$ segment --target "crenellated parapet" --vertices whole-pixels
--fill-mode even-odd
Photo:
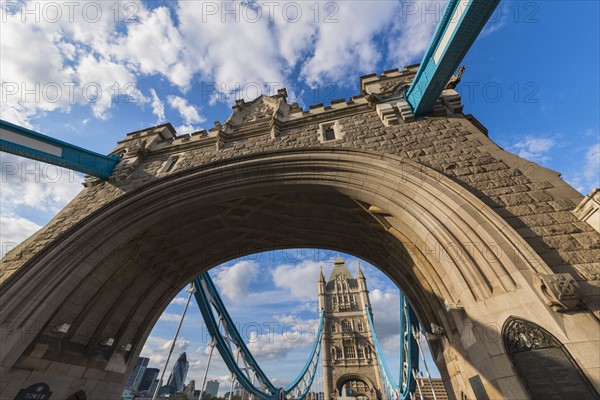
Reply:
[[[374,110],[384,127],[403,125],[407,127],[416,120],[403,94],[411,83],[418,69],[418,64],[403,68],[385,71],[379,75],[373,74],[360,77],[360,93],[347,99],[332,100],[328,106],[321,103],[311,105],[304,109],[296,103],[287,103],[287,89],[281,89],[273,96],[262,95],[252,101],[238,100],[232,108],[232,114],[224,121],[215,121],[212,128],[178,136],[171,124],[165,124],[127,134],[111,153],[122,158],[112,177],[112,182],[125,182],[136,168],[145,163],[143,170],[156,178],[222,157],[215,153],[244,149],[249,153],[250,147],[259,144],[264,148],[307,147],[342,144],[346,132],[354,130],[358,123],[350,120],[364,114],[365,121]],[[442,93],[433,111],[433,117],[463,117],[460,97],[454,89],[446,89]],[[296,143],[290,143],[290,137],[301,131],[303,137]],[[200,153],[205,159],[209,152],[208,160],[197,159]],[[96,179],[85,185],[99,183]],[[196,153],[192,161],[190,152]]]

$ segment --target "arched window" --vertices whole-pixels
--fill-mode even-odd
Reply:
[[[551,334],[540,326],[522,319],[512,317],[507,320],[503,328],[503,338],[505,350],[525,388],[533,399],[543,399],[556,398],[559,393],[563,398],[584,399],[599,399],[599,395],[565,347]],[[567,382],[567,387],[563,384]]]
[[[357,321],[357,328],[359,332],[363,332],[364,331],[364,327],[362,321]]]

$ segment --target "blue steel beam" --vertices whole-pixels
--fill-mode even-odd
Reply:
[[[103,179],[108,179],[119,160],[117,156],[107,156],[90,151],[47,136],[0,119],[0,151],[6,152],[74,170]]]
[[[400,334],[401,338],[400,361],[400,378],[399,383],[396,383],[383,357],[383,353],[379,343],[371,316],[371,311],[367,305],[367,318],[373,337],[373,341],[382,378],[384,387],[381,388],[386,400],[407,400],[412,399],[416,386],[416,382],[413,371],[418,371],[419,367],[419,355],[418,344],[412,332],[414,327],[418,327],[418,320],[412,308],[401,293],[400,300]]]
[[[311,353],[306,364],[292,384],[284,389],[275,387],[264,373],[248,349],[223,303],[217,290],[208,273],[204,273],[195,279],[196,290],[194,294],[210,335],[215,341],[216,347],[229,370],[233,373],[240,384],[252,395],[263,400],[280,400],[284,397],[290,396],[298,392],[297,400],[305,399],[315,378],[321,346],[321,342],[324,320],[324,311],[321,310],[318,330]],[[230,345],[233,341],[238,350],[245,366],[253,371],[260,387],[256,385],[239,365]],[[221,326],[224,332],[219,331]]]
[[[443,16],[421,63],[413,82],[404,95],[416,116],[428,114],[432,112],[435,103],[454,72],[481,31],[498,4],[500,0],[449,0]]]

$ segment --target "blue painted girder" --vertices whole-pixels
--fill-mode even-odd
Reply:
[[[111,175],[113,170],[120,160],[115,156],[108,156],[96,153],[61,141],[0,119],[0,150],[9,153],[63,167],[103,179],[108,179]]]
[[[449,0],[444,13],[412,84],[406,92],[405,96],[415,115],[419,116],[431,113],[434,105],[454,72],[494,11],[500,0]]]
[[[275,387],[264,373],[248,349],[223,303],[217,290],[208,273],[204,273],[195,279],[196,290],[194,294],[207,328],[222,358],[229,370],[233,373],[240,384],[252,395],[263,400],[279,400],[292,393],[308,374],[308,385],[296,400],[302,400],[307,395],[314,380],[318,362],[316,362],[320,354],[322,333],[324,324],[324,311],[321,310],[318,330],[311,353],[306,364],[292,384],[284,389]],[[232,339],[240,351],[246,365],[252,368],[263,387],[258,387],[247,377],[239,366],[236,358],[228,346],[228,339]],[[219,318],[228,335],[227,339],[220,331]]]

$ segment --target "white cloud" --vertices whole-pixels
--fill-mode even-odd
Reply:
[[[272,94],[281,87],[290,86],[292,73],[300,71],[300,78],[311,84],[353,86],[355,82],[352,76],[375,69],[382,56],[377,49],[385,39],[377,36],[393,27],[389,43],[391,59],[401,63],[413,58],[424,50],[434,25],[427,18],[423,24],[420,14],[398,23],[399,1],[358,2],[350,1],[323,3],[286,2],[269,5],[263,3],[226,1],[221,3],[180,1],[170,9],[163,5],[150,10],[140,1],[128,2],[122,8],[108,2],[78,1],[73,14],[66,6],[62,6],[63,17],[57,22],[27,20],[22,24],[20,14],[10,16],[2,28],[2,82],[15,92],[5,104],[2,117],[26,126],[40,113],[58,110],[68,112],[73,104],[83,104],[90,107],[97,118],[106,119],[115,103],[113,96],[129,97],[142,104],[147,101],[138,89],[138,77],[159,75],[186,92],[196,77],[215,90],[209,97],[212,103],[219,101],[232,102],[234,97],[249,100],[261,94]],[[188,109],[184,115],[183,131],[194,130],[193,124],[205,120]],[[40,101],[24,100],[22,87],[31,88],[39,85]],[[160,121],[164,120],[164,108],[152,90],[153,112]],[[85,7],[102,15],[98,21],[92,21],[81,12]],[[36,43],[36,52],[22,52],[30,43]],[[122,23],[126,16],[133,11],[134,23]],[[55,98],[52,85],[57,85],[62,94]],[[218,8],[214,14],[206,12],[210,6]],[[294,87],[289,87],[290,96],[294,96]],[[43,8],[45,3],[31,2]],[[236,9],[235,16],[226,12]]]
[[[164,105],[158,96],[155,90],[154,89],[150,89],[150,91],[152,99],[151,105],[152,105],[153,114],[156,115],[157,119],[157,123],[160,123],[165,121],[165,114]]]
[[[373,323],[374,321],[377,336],[385,351],[391,351],[393,347],[388,348],[393,342],[393,337],[399,334],[399,317],[400,313],[399,308],[399,291],[395,290],[389,290],[383,291],[378,289],[370,290],[369,295],[373,311]]]
[[[445,2],[441,1],[428,1],[419,2],[402,2],[398,3],[395,12],[400,17],[394,18],[393,26],[388,37],[388,51],[392,64],[400,68],[415,62],[421,62],[420,58],[428,47],[438,22],[443,12]]]
[[[317,285],[320,268],[323,263],[318,263],[308,259],[294,265],[290,264],[285,264],[277,266],[272,273],[273,281],[278,288],[289,290],[294,297],[301,299],[317,299]]]
[[[546,154],[556,146],[556,142],[554,139],[545,137],[527,137],[523,140],[519,141],[511,146],[510,150],[514,151],[517,155],[530,161],[543,162],[548,161],[550,158]]]
[[[61,42],[58,37],[47,32],[44,28],[31,23],[22,23],[20,15],[8,16],[2,11],[3,18],[7,19],[1,24],[0,33],[0,69],[3,75],[0,79],[3,94],[2,119],[9,120],[20,125],[30,126],[29,119],[38,114],[55,110],[67,111],[70,107],[69,96],[64,94],[66,89],[64,82],[74,82],[74,70],[67,66],[60,49],[56,44]],[[63,95],[58,97],[54,89],[58,86]],[[31,49],[31,43],[35,43],[35,50]]]
[[[55,214],[59,211],[83,189],[81,182],[81,174],[66,169],[8,154],[2,153],[1,158],[2,162],[0,200],[0,241],[2,245],[2,256],[9,250],[35,232]]]
[[[7,154],[2,154],[2,190],[0,194],[0,201],[2,205],[2,216],[17,213],[20,206],[26,206],[38,211],[46,213],[56,213],[60,210],[83,189],[81,174],[52,165]]]
[[[158,7],[151,11],[140,9],[138,16],[142,22],[129,24],[127,34],[119,38],[116,45],[111,49],[117,57],[134,65],[136,70],[144,74],[161,74],[169,79],[174,85],[184,88],[189,85],[194,71],[182,62],[183,54],[185,48],[180,34],[171,17],[168,7]]]
[[[176,297],[171,301],[170,305],[185,305],[187,302],[187,298],[183,297]]]
[[[176,96],[168,96],[168,102],[170,106],[179,112],[180,116],[184,121],[187,125],[195,123],[200,123],[205,121],[205,118],[201,117],[198,111],[194,106],[190,105],[186,99],[182,97]]]
[[[271,86],[281,87],[285,79],[282,69],[281,57],[278,50],[276,37],[269,25],[269,19],[262,17],[252,23],[253,17],[241,19],[241,7],[247,10],[240,2],[226,1],[220,3],[179,1],[177,11],[177,16],[180,23],[179,27],[185,47],[183,63],[190,66],[201,75],[203,82],[211,82],[216,85],[216,90],[230,102],[237,96],[246,98],[250,94],[255,98],[255,91],[244,90],[249,85],[263,89],[265,83],[272,82]],[[236,8],[240,10],[237,14],[238,20],[232,15],[227,16],[224,11]],[[219,10],[214,14],[208,13],[206,7],[213,5]]]
[[[18,216],[0,215],[0,241],[1,245],[0,254],[0,258],[15,247],[21,242],[41,228],[42,227],[29,220]]]
[[[291,315],[281,315],[276,317],[277,322],[273,323],[270,327],[259,332],[251,332],[247,341],[249,350],[259,361],[268,360],[277,360],[284,359],[293,351],[304,348],[309,349],[314,345],[316,329],[318,326],[318,320],[309,319],[303,320]]]
[[[77,68],[77,74],[81,87],[81,101],[85,104],[89,104],[96,118],[103,119],[109,118],[107,112],[112,105],[116,98],[120,101],[127,101],[143,103],[145,99],[141,94],[137,86],[137,81],[134,75],[123,65],[89,54],[83,57]]]
[[[149,367],[150,366],[156,367],[162,369],[166,360],[167,359],[170,347],[173,341],[153,336],[149,336],[140,353],[140,357],[146,357],[150,359]],[[177,358],[179,354],[187,350],[190,344],[190,341],[180,337],[175,343],[172,357],[171,355],[170,365],[172,365]],[[169,367],[167,367],[167,371],[169,371]]]
[[[159,318],[161,321],[178,322],[181,320],[181,315],[172,313],[164,312],[163,313]]]
[[[322,9],[319,18],[318,30],[315,39],[314,50],[307,60],[303,63],[301,76],[310,84],[325,85],[333,82],[343,85],[350,85],[354,83],[355,76],[365,71],[373,71],[381,57],[374,37],[388,28],[392,21],[392,16],[397,15],[396,10],[398,6],[398,2],[382,1],[344,1],[333,3],[333,8]],[[324,3],[318,3],[318,8],[325,8]],[[326,17],[332,22],[324,22]]]
[[[235,302],[241,302],[245,301],[244,296],[247,295],[250,287],[258,275],[259,269],[259,265],[252,261],[240,261],[229,267],[227,267],[217,271],[214,275],[214,280],[219,289],[219,292]]]
[[[566,175],[565,178],[574,188],[583,194],[586,195],[596,188],[600,187],[600,143],[595,143],[586,150],[582,162],[577,163],[572,167],[576,172],[571,172]]]

